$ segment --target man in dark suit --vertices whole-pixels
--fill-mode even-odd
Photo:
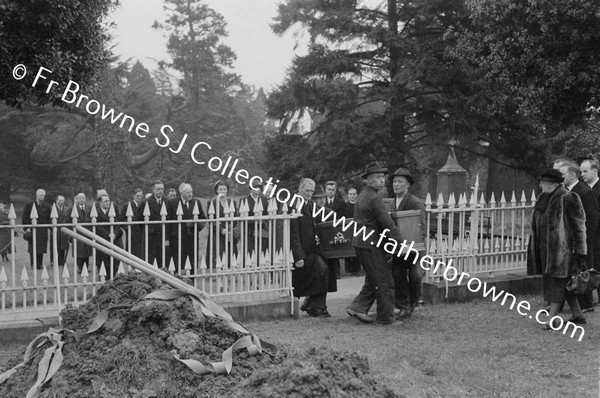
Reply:
[[[292,282],[295,297],[305,297],[303,308],[311,317],[330,317],[326,304],[328,271],[325,262],[319,257],[320,247],[316,240],[316,228],[313,216],[313,204],[310,200],[315,192],[315,182],[308,178],[302,178],[298,188],[298,193],[305,201],[300,210],[302,217],[290,219],[290,244],[294,261],[294,268],[292,272]]]
[[[596,197],[590,188],[579,180],[580,172],[579,166],[574,163],[565,163],[560,166],[560,171],[563,175],[565,188],[577,194],[580,198],[585,212],[586,240],[587,250],[586,261],[589,268],[594,268],[594,260],[593,256],[594,248],[595,231],[597,231],[599,218],[600,214],[598,204]],[[583,313],[594,311],[592,291],[586,294],[577,296],[581,308]]]
[[[595,195],[599,206],[599,212],[600,210],[600,189],[599,176],[600,164],[594,159],[586,159],[580,164],[581,178],[587,184]],[[594,267],[596,270],[600,271],[600,221],[599,219],[598,227],[595,234],[594,239],[593,255]],[[597,290],[599,301],[600,299],[600,286]],[[586,233],[590,233],[587,230]]]
[[[324,207],[331,209],[339,218],[343,215],[345,207],[345,203],[343,199],[337,194],[337,183],[334,181],[327,181],[325,185],[325,193],[326,195],[325,200]],[[339,259],[327,259],[328,266],[335,270],[335,277],[340,280],[341,274],[341,265]]]
[[[57,252],[58,264],[63,267],[65,264],[69,247],[69,237],[65,234],[61,232],[57,232]],[[57,212],[57,223],[59,224],[70,223],[71,209],[65,206],[65,197],[62,195],[58,195],[56,199],[55,204]],[[52,240],[50,243],[51,263],[52,265],[54,261],[53,248],[53,243]],[[60,230],[60,227],[57,228]]]
[[[92,248],[84,243],[78,241],[74,241],[74,250],[76,253],[78,270],[81,273],[85,264],[89,270],[90,263],[89,262],[89,258],[92,254]],[[76,222],[80,224],[92,222],[89,214],[89,210],[86,206],[86,195],[83,193],[78,193],[74,199],[74,206],[77,213]]]
[[[381,244],[386,236],[394,239],[398,242],[402,242],[399,230],[389,214],[387,208],[378,192],[385,184],[385,176],[389,171],[375,163],[367,166],[366,170],[362,177],[367,180],[367,185],[358,197],[354,213],[354,220],[359,226],[367,228],[367,232],[353,237],[353,245],[366,273],[365,282],[360,292],[347,310],[347,314],[365,323],[370,323],[374,321],[367,313],[375,301],[377,301],[377,313],[375,321],[380,324],[390,324],[395,321],[394,300],[394,283],[391,266],[386,257],[386,252]]]
[[[43,269],[43,257],[46,252],[48,244],[48,227],[38,227],[34,228],[27,228],[25,236],[29,236],[28,243],[28,250],[30,257],[30,264],[32,268]],[[37,215],[37,225],[46,224],[50,224],[50,214],[51,210],[49,204],[44,201],[46,193],[43,189],[36,190],[36,198],[33,202],[26,204],[23,210],[22,220],[22,224],[27,225],[32,225],[33,216]],[[36,209],[36,214],[32,214],[32,209]],[[34,246],[35,239],[35,248]]]
[[[343,216],[347,218],[353,218],[355,205],[358,195],[357,189],[352,187],[348,189],[348,200],[345,205]],[[359,276],[360,274],[361,265],[357,257],[351,257],[346,259],[346,270],[350,276]]]
[[[121,225],[125,232],[125,242],[129,252],[139,258],[144,258],[143,233],[143,227],[139,224],[131,224],[129,225]],[[131,220],[133,223],[143,221],[142,208],[143,192],[141,188],[136,188],[134,191],[132,200],[126,203],[119,214],[118,221],[123,222],[128,221],[128,216],[127,214],[128,208],[131,208]]]
[[[198,234],[204,227],[204,223],[197,223],[196,232],[195,234],[194,222],[187,222],[167,224],[171,252],[175,264],[180,274],[184,273],[183,269],[188,258],[192,268],[192,273],[196,272],[194,244],[198,239]],[[187,183],[183,183],[179,186],[180,198],[169,202],[168,215],[168,220],[178,220],[180,215],[182,220],[194,220],[194,209],[197,208],[197,219],[206,219],[206,217],[199,200],[193,198],[193,190],[191,185]]]
[[[118,246],[122,246],[119,244],[122,234],[122,229],[115,225],[107,225],[114,220],[114,214],[111,221],[111,202],[108,195],[101,195],[97,203],[97,216],[96,220],[98,224],[96,227],[96,234],[102,238],[111,242]],[[118,261],[114,260],[112,270],[110,264],[110,256],[97,249],[96,254],[96,265],[99,272],[103,263],[107,275],[107,279],[109,279],[117,273]]]
[[[392,273],[394,278],[395,292],[395,297],[394,301],[395,307],[402,311],[396,316],[399,318],[410,316],[421,298],[422,290],[422,281],[423,271],[421,267],[417,265],[416,254],[413,252],[406,260],[404,255],[400,256],[392,256]],[[392,174],[389,177],[394,195],[394,201],[392,204],[392,211],[400,211],[417,210],[421,211],[421,232],[424,240],[426,227],[425,220],[425,208],[423,203],[415,196],[408,192],[410,186],[415,182],[409,170],[403,168],[399,168]]]
[[[169,265],[166,259],[166,252],[164,262],[163,261],[163,249],[169,247],[169,237],[166,233],[166,225],[161,223],[148,224],[148,256],[147,260],[151,265],[156,260],[159,267],[163,268]],[[142,208],[143,213],[146,205],[148,206],[150,212],[149,221],[161,221],[161,211],[164,203],[166,211],[166,204],[163,197],[164,189],[164,184],[158,180],[153,183],[152,194],[146,201]],[[163,242],[163,226],[165,226],[164,244]]]
[[[247,221],[247,234],[246,253],[249,255],[258,250],[259,244],[263,254],[268,247],[268,226],[267,221]],[[256,186],[251,186],[250,193],[245,199],[249,210],[248,215],[259,216],[264,216],[268,215],[268,202],[266,198],[261,195],[262,185],[258,185]],[[257,203],[259,203],[262,208],[261,212],[256,212],[257,208]],[[258,257],[261,253],[255,253]],[[246,258],[246,255],[244,255],[244,262]]]

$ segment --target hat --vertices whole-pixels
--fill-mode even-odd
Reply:
[[[394,176],[402,176],[406,178],[411,185],[414,184],[414,179],[411,174],[409,170],[404,168],[398,168],[394,173],[389,176],[390,181],[393,181]]]
[[[385,168],[381,167],[377,162],[373,162],[366,166],[365,171],[365,172],[362,176],[363,179],[366,179],[370,174],[377,173],[381,173],[388,174],[389,172],[390,171]]]
[[[551,182],[558,183],[562,183],[563,181],[563,177],[562,173],[558,170],[549,168],[545,170],[540,177],[537,178],[538,180]]]
[[[315,192],[313,193],[312,198],[325,197],[326,197],[326,195],[322,188],[322,187],[319,186],[315,188]]]

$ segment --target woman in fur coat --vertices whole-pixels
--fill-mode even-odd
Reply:
[[[587,249],[586,244],[585,213],[580,199],[578,195],[567,190],[562,183],[563,179],[562,175],[558,170],[548,169],[539,178],[542,191],[535,206],[532,221],[532,232],[528,249],[528,256],[527,260],[528,274],[544,274],[550,283],[550,304],[549,320],[558,315],[560,308],[566,299],[572,312],[572,317],[568,320],[578,325],[587,323],[575,295],[566,290],[567,281],[577,272],[580,265],[584,262]],[[550,324],[546,324],[545,329],[550,329]]]

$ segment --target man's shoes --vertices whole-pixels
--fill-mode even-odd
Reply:
[[[572,318],[568,319],[568,322],[571,322],[577,325],[580,325],[587,324],[586,318],[582,315],[575,317],[570,317]]]
[[[590,307],[588,308],[582,309],[582,313],[593,312],[594,312],[594,307]]]
[[[307,312],[308,315],[312,317],[326,318],[331,317],[330,313],[325,309],[315,309],[309,308]]]
[[[542,328],[544,330],[559,330],[559,325],[558,323],[554,323],[554,320],[553,323],[554,328],[551,327],[550,323],[545,324]],[[555,321],[558,322],[558,320]]]
[[[394,311],[394,317],[396,320],[400,320],[405,318],[410,317],[412,312],[409,310],[402,308],[401,309],[395,308]]]
[[[307,312],[312,308],[308,306],[308,300],[305,298],[303,301],[301,307],[300,305],[300,310],[304,312]]]
[[[355,318],[361,322],[366,323],[373,323],[373,319],[369,316],[366,314],[355,311],[349,308],[347,310],[347,314],[352,317]]]

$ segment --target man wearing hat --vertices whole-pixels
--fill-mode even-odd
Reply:
[[[394,283],[391,266],[387,261],[382,239],[386,234],[398,242],[402,241],[399,231],[388,212],[382,198],[378,195],[378,191],[385,185],[385,176],[389,171],[381,167],[376,162],[367,166],[362,178],[367,181],[367,186],[360,194],[355,205],[354,220],[360,227],[365,226],[367,231],[352,238],[358,259],[363,265],[366,275],[364,284],[360,292],[347,310],[347,314],[365,323],[370,323],[374,321],[367,313],[375,301],[377,301],[377,313],[375,321],[380,324],[390,324],[394,322]]]
[[[405,255],[399,256],[392,256],[392,273],[394,278],[395,290],[395,307],[401,310],[400,314],[396,317],[403,317],[410,316],[421,298],[422,290],[422,280],[423,270],[418,264],[415,252],[411,252],[411,255],[405,260]],[[400,211],[417,210],[421,211],[420,224],[422,237],[424,242],[426,233],[425,208],[422,202],[415,196],[408,192],[410,186],[415,182],[409,170],[404,168],[400,168],[388,177],[391,184],[395,199],[392,205],[392,211]]]
[[[577,271],[581,264],[585,264],[587,249],[586,242],[585,213],[579,196],[567,190],[562,184],[563,176],[559,170],[547,169],[539,178],[542,191],[535,205],[532,217],[532,229],[528,247],[527,260],[527,271],[529,275],[536,274],[544,274],[544,294],[549,296],[551,303],[547,320],[559,315],[559,310],[566,300],[572,312],[572,316],[568,321],[578,324],[585,324],[586,321],[575,295],[566,290],[567,282]],[[545,329],[555,328],[547,323]]]

